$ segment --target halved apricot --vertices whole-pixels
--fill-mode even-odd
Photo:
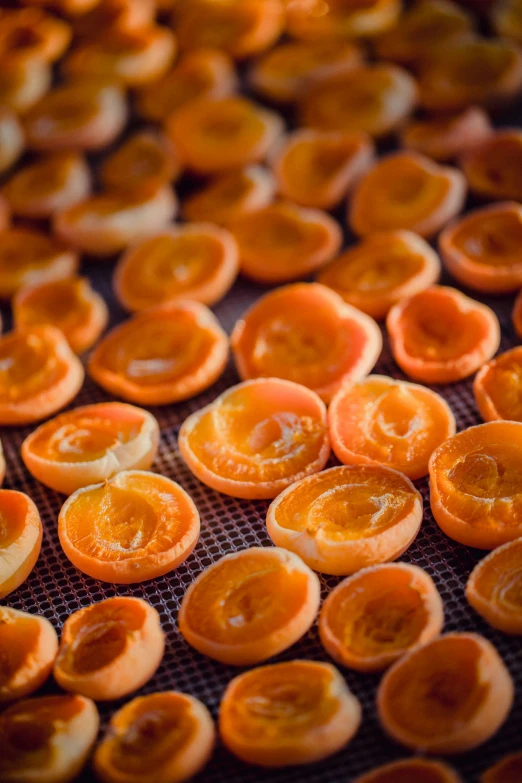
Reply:
[[[179,629],[186,641],[201,653],[228,665],[245,666],[259,663],[283,651],[299,640],[310,628],[318,613],[320,601],[320,583],[318,578],[296,555],[279,548],[253,547],[226,555],[204,570],[190,585],[182,600],[178,620]]]
[[[481,145],[493,132],[488,116],[484,110],[477,106],[469,106],[460,112],[449,117],[437,117],[411,121],[400,130],[400,139],[402,146],[420,153],[440,162],[444,162],[454,159],[469,150],[473,150]]]
[[[24,440],[21,450],[21,456],[29,472],[44,484],[59,492],[69,495],[81,488],[107,480],[124,470],[148,470],[156,455],[159,439],[159,426],[153,415],[144,410],[118,401],[84,406],[64,413],[40,426]]]
[[[37,58],[49,62],[53,62],[60,58],[69,45],[71,40],[72,34],[70,26],[63,20],[58,18],[42,9],[32,8],[7,10],[1,11],[0,24],[0,56],[14,56],[26,58]]]
[[[21,168],[4,186],[3,192],[10,205],[12,212],[17,216],[37,219],[51,217],[54,212],[67,208],[87,198],[91,190],[91,177],[90,170],[84,158],[76,153],[62,153],[58,152],[42,158]]]
[[[500,328],[497,316],[489,307],[470,298],[453,288],[442,286],[434,286],[394,305],[388,313],[386,324],[395,361],[408,376],[423,383],[438,384],[454,383],[474,373],[496,353],[500,342]]]
[[[377,695],[377,704],[380,722],[385,731],[399,743],[413,750],[434,753],[454,754],[475,748],[493,736],[505,721],[512,705],[514,689],[510,674],[494,646],[486,639],[473,633],[451,633],[415,648],[394,664],[381,681]]]
[[[130,137],[106,159],[102,163],[99,174],[101,183],[106,187],[124,190],[128,188],[133,190],[158,187],[164,184],[174,181],[180,175],[181,165],[177,153],[170,140],[163,135],[153,131],[140,131]]]
[[[463,783],[461,778],[455,770],[444,763],[437,761],[432,761],[420,758],[411,758],[393,762],[377,767],[356,779],[353,783]]]
[[[417,90],[415,81],[409,73],[403,69],[387,63],[376,63],[329,75],[314,80],[303,94],[300,104],[301,121],[303,125],[324,131],[365,132],[374,137],[385,136],[398,127],[411,113],[415,105],[417,97]]]
[[[177,198],[168,184],[153,188],[133,191],[125,190],[111,190],[94,195],[70,207],[55,213],[53,217],[53,229],[57,236],[70,246],[94,256],[106,256],[114,254],[126,248],[131,243],[163,229],[175,217],[177,210]]]
[[[415,480],[427,475],[429,458],[435,449],[456,431],[456,422],[450,407],[442,397],[426,387],[391,378],[386,376],[371,375],[352,387],[342,387],[333,398],[328,412],[330,437],[334,453],[343,464],[382,464],[404,473],[408,478]]]
[[[403,151],[387,155],[375,164],[356,187],[348,209],[348,220],[350,227],[357,235],[364,236],[383,231],[407,229],[428,238],[434,235],[463,209],[466,193],[466,182],[462,173],[454,167],[442,166],[417,152]]]
[[[82,81],[57,87],[47,94],[28,111],[24,118],[24,126],[28,148],[38,150],[87,150],[103,148],[109,144],[119,135],[127,121],[127,104],[123,90],[117,85]]]
[[[279,284],[296,280],[315,271],[329,261],[339,251],[342,241],[342,233],[339,225],[330,215],[320,210],[301,207],[289,201],[281,201],[236,218],[230,223],[229,227],[238,242],[241,272],[250,279],[265,285]]]
[[[520,397],[520,390],[522,382],[522,346],[517,346],[499,355],[483,366],[476,375],[473,385],[473,390],[477,406],[484,421],[505,420],[510,420],[522,422],[522,401]]]
[[[152,24],[138,28],[127,29],[118,26],[108,30],[100,29],[95,37],[79,44],[68,56],[63,63],[62,69],[67,77],[117,80],[130,87],[147,84],[164,75],[173,61],[176,50],[176,40],[172,32],[166,27]]]
[[[27,578],[31,572],[38,558],[40,552],[43,532],[41,520],[38,510],[32,500],[24,493],[11,490],[0,489],[0,599],[4,598],[19,587]]]
[[[79,38],[92,39],[98,37],[101,31],[111,31],[116,29],[129,30],[140,29],[154,22],[157,2],[153,0],[94,0],[64,0],[70,3],[81,2],[85,7],[85,3],[91,4],[90,8],[77,9],[73,23],[75,35]]]
[[[333,208],[343,199],[362,175],[366,172],[373,162],[374,152],[372,143],[365,134],[301,129],[290,134],[279,148],[272,162],[281,195],[301,205],[326,209]]]
[[[373,465],[356,465],[335,467],[301,480],[281,493],[269,507],[266,521],[268,533],[274,544],[295,552],[312,568],[322,573],[341,575],[351,574],[365,567],[391,561],[399,557],[410,545],[419,531],[422,519],[422,498],[409,479],[402,474],[383,466]]]
[[[95,705],[92,701],[81,696],[68,694],[42,697],[21,701],[5,710],[0,716],[0,779],[5,783],[26,783],[46,780],[50,783],[69,783],[75,779],[84,766],[96,739],[99,727],[99,716]]]
[[[276,189],[275,179],[269,170],[259,165],[251,164],[243,168],[223,173],[217,176],[202,188],[185,199],[182,206],[183,215],[186,220],[195,222],[206,221],[220,225],[227,225],[236,219],[268,206],[273,200]]]
[[[469,187],[472,192],[489,199],[501,200],[505,199],[522,200],[522,188],[519,175],[522,168],[522,131],[507,129],[494,131],[478,146],[465,150],[460,162],[463,171],[467,179]]]
[[[111,719],[107,734],[97,747],[94,757],[94,768],[98,779],[104,783],[140,783],[144,777],[167,783],[180,783],[191,778],[203,769],[210,757],[215,743],[215,727],[211,716],[204,704],[190,695],[172,691],[137,697],[116,712]]]
[[[71,614],[64,624],[58,653],[54,666],[54,676],[58,684],[64,689],[98,701],[115,700],[127,695],[140,688],[152,678],[164,655],[165,637],[157,610],[141,598],[125,596],[115,596],[83,608]]]
[[[138,311],[168,301],[173,302],[186,299],[198,301],[210,306],[222,299],[231,287],[237,275],[239,266],[237,245],[231,233],[210,223],[192,224],[178,226],[153,236],[131,247],[118,262],[114,277],[114,288],[118,299],[127,310]]]
[[[317,283],[298,283],[293,285],[282,287],[261,297],[236,324],[232,333],[231,342],[237,367],[242,379],[261,377],[278,377],[302,384],[315,391],[327,403],[341,386],[352,384],[366,376],[374,366],[382,347],[382,338],[378,326],[370,317],[347,304],[333,291]]]
[[[24,151],[24,136],[22,127],[14,111],[5,106],[0,106],[0,175],[13,166]]]
[[[197,543],[200,527],[199,514],[189,495],[175,482],[163,476],[144,471],[130,470],[119,473],[106,482],[79,489],[69,497],[60,511],[58,526],[60,542],[67,557],[79,570],[93,578],[117,584],[130,584],[155,578],[169,572],[185,561]]]
[[[283,130],[283,123],[279,115],[243,97],[226,97],[219,99],[201,99],[190,103],[172,114],[167,122],[167,131],[177,148],[184,163],[193,171],[203,174],[209,174],[243,166],[249,163],[261,161],[265,159]]]
[[[88,365],[89,374],[98,384],[111,393],[124,399],[144,405],[166,405],[195,396],[213,384],[223,372],[228,358],[228,339],[212,312],[203,304],[190,300],[178,302],[169,302],[141,312],[113,329],[96,348],[90,358]]]
[[[103,298],[91,288],[87,278],[71,277],[61,280],[55,280],[25,287],[17,291],[12,302],[14,320],[16,328],[45,325],[55,326],[63,332],[72,350],[79,354],[90,348],[98,339],[108,322],[108,308]]]
[[[444,621],[443,603],[435,585],[428,574],[417,566],[403,563],[390,563],[366,568],[342,581],[327,597],[322,607],[319,620],[319,629],[321,640],[328,654],[339,664],[364,672],[383,671],[416,645],[425,643],[438,636],[442,629]]]
[[[326,408],[318,396],[307,388],[291,382],[274,378],[265,378],[245,382],[230,388],[209,405],[188,417],[181,426],[178,443],[183,458],[194,475],[207,486],[234,497],[253,499],[272,498],[295,481],[323,469],[330,453],[326,422]]]
[[[284,10],[281,0],[221,0],[217,3],[213,0],[176,0],[173,13],[173,25],[182,49],[195,49],[203,47],[212,47],[223,50],[233,57],[239,59],[245,58],[269,48],[279,37],[283,31],[284,19]]]
[[[502,757],[499,761],[487,769],[480,779],[480,783],[518,783],[522,775],[522,751]]]
[[[2,666],[0,670],[0,704],[26,697],[38,689],[46,680],[51,672],[58,648],[58,637],[52,624],[42,616],[29,614],[9,607],[0,607],[0,644],[2,651]]]
[[[329,40],[337,38],[364,38],[377,35],[397,24],[401,11],[401,0],[364,0],[364,2],[352,2],[345,0],[309,0],[305,2],[287,2],[287,28],[290,35],[302,40]]]
[[[471,606],[492,626],[508,634],[522,635],[522,537],[509,542],[495,549],[477,564],[471,573],[466,585],[466,597]]]
[[[490,39],[468,36],[446,45],[439,55],[426,64],[421,74],[419,83],[421,103],[425,108],[436,111],[451,111],[460,109],[473,104],[492,106],[507,103],[518,95],[522,89],[522,54],[516,45],[504,39]]]
[[[519,467],[522,451],[522,423],[511,421],[493,421],[472,427],[453,436],[435,450],[430,460],[430,501],[433,514],[438,525],[449,537],[466,545],[482,549],[491,549],[522,536],[522,525],[519,512],[522,488]]]
[[[226,54],[216,49],[199,49],[185,53],[175,67],[162,77],[140,88],[137,94],[137,106],[139,114],[146,119],[158,122],[164,121],[174,112],[198,99],[223,98],[235,92],[237,85],[237,79],[232,62]]]
[[[236,677],[228,684],[221,702],[219,714],[219,730],[222,741],[228,749],[243,761],[265,767],[280,767],[306,764],[322,760],[346,746],[357,732],[361,719],[360,703],[347,687],[344,679],[335,667],[329,664],[305,660],[297,660],[255,668]]]
[[[1,65],[0,70],[0,105],[9,107],[18,114],[26,112],[45,95],[50,87],[52,79],[51,66],[37,57],[21,57],[12,56],[0,58]]]
[[[407,297],[415,294],[436,283],[440,274],[440,262],[437,255],[427,242],[417,235],[409,231],[398,230],[373,234],[367,237],[358,244],[350,247],[320,271],[317,276],[317,281],[333,290],[342,297],[345,302],[356,307],[376,319],[383,319],[394,304]]]
[[[72,401],[81,388],[84,378],[84,370],[80,361],[70,348],[64,334],[53,326],[34,327],[17,329],[0,338],[0,425],[28,424],[49,417]]]
[[[27,228],[14,228],[2,230],[0,246],[0,298],[9,298],[24,286],[64,279],[75,274],[78,264],[78,257],[76,253],[47,235]]]

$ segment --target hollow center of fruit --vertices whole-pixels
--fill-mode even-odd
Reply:
[[[48,368],[49,370],[56,365],[56,359],[52,356],[47,356],[44,343],[37,335],[30,334],[28,335],[19,335],[17,339],[11,340],[0,349],[0,399],[7,401],[13,401],[18,399],[33,388],[33,385],[38,387],[41,373]]]
[[[522,476],[520,472],[520,459],[518,451],[508,445],[501,447],[491,444],[486,451],[478,449],[466,454],[458,460],[448,473],[448,477],[459,492],[479,498],[494,500],[505,498],[509,500],[522,491]]]
[[[306,529],[312,536],[320,529],[328,534],[339,535],[345,540],[355,540],[373,536],[392,525],[396,519],[397,514],[404,503],[404,493],[399,490],[393,493],[383,491],[379,492],[380,488],[363,484],[353,484],[332,488],[321,495],[309,505]]]
[[[70,649],[72,660],[72,670],[81,675],[86,675],[103,668],[113,662],[125,650],[127,643],[127,629],[123,623],[106,618],[97,622],[90,623],[85,627],[78,630],[77,635]]]
[[[423,428],[425,423],[423,418],[419,413],[419,405],[415,398],[404,386],[394,386],[382,394],[376,401],[371,412],[371,438],[379,442],[381,436],[387,439],[407,440],[414,436]]]

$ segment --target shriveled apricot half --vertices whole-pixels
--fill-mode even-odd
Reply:
[[[304,206],[330,209],[337,205],[353,187],[358,180],[369,168],[373,162],[373,145],[366,135],[361,133],[347,133],[332,131],[319,131],[311,129],[301,129],[290,134],[280,147],[272,162],[281,196]]]
[[[485,142],[493,132],[488,116],[484,110],[477,106],[469,106],[460,112],[449,117],[436,117],[411,121],[404,126],[400,133],[400,140],[403,147],[413,150],[437,161],[444,162],[451,160],[470,150],[474,150]]]
[[[237,80],[233,64],[225,53],[217,49],[204,48],[185,53],[177,64],[162,77],[138,89],[137,96],[137,105],[138,113],[147,120],[162,122],[179,109],[198,99],[223,98],[235,92]]]
[[[329,664],[306,660],[297,660],[255,668],[234,678],[226,688],[219,710],[219,730],[222,741],[231,752],[245,762],[265,767],[280,767],[312,763],[326,758],[347,745],[357,732],[361,718],[361,708],[358,700],[347,687],[344,679],[335,667]]]
[[[249,82],[255,91],[268,99],[284,103],[294,101],[301,97],[313,79],[341,71],[346,71],[361,65],[363,54],[361,48],[355,43],[343,40],[330,40],[324,41],[285,41],[264,54],[254,62],[249,75]]]
[[[3,783],[15,783],[44,780],[54,783],[68,783],[76,778],[84,766],[96,739],[99,727],[99,716],[94,702],[81,696],[69,694],[39,697],[18,702],[0,714],[0,777]]]
[[[334,453],[343,464],[382,464],[404,473],[410,479],[415,480],[427,475],[429,458],[435,449],[456,431],[455,417],[444,398],[423,386],[379,375],[371,375],[351,388],[342,387],[333,398],[328,412],[330,437]]]
[[[114,277],[114,287],[118,299],[127,310],[138,311],[168,301],[173,302],[186,299],[198,301],[210,306],[222,299],[231,287],[237,275],[239,266],[237,243],[231,233],[210,223],[191,223],[166,230],[140,242],[128,249],[117,265]]]
[[[466,545],[482,549],[491,549],[522,536],[522,525],[519,514],[522,501],[522,484],[519,467],[522,451],[522,424],[514,421],[494,421],[472,427],[453,436],[435,450],[430,460],[430,499],[432,511],[437,523],[448,536]]]
[[[329,40],[337,38],[364,38],[377,35],[395,25],[401,13],[401,0],[370,0],[355,3],[344,0],[307,0],[303,2],[287,2],[287,28],[290,35],[303,40]]]
[[[519,174],[522,169],[522,130],[498,130],[489,134],[481,144],[470,149],[464,149],[460,164],[467,179],[470,190],[480,196],[496,200],[512,199],[516,201],[522,200],[522,185],[520,181]]]
[[[508,634],[522,635],[522,537],[509,542],[495,549],[477,564],[471,573],[466,585],[466,597],[471,606],[492,626]]]
[[[203,187],[185,199],[182,206],[183,215],[186,220],[194,222],[207,221],[220,225],[228,225],[236,219],[268,206],[273,200],[276,190],[276,184],[275,179],[270,171],[257,164],[251,164],[242,168],[218,175]]]
[[[240,269],[245,276],[254,281],[266,285],[280,284],[301,278],[315,271],[329,261],[340,249],[342,238],[340,226],[331,216],[320,210],[302,207],[289,201],[278,202],[244,215],[232,221],[229,226],[239,245]]]
[[[51,65],[37,57],[0,56],[1,65],[0,74],[0,105],[8,107],[18,114],[23,114],[28,110],[44,96],[51,86],[52,76]]]
[[[335,467],[301,480],[281,493],[269,507],[266,521],[268,533],[275,545],[283,547],[299,555],[310,567],[319,572],[337,575],[349,575],[365,567],[391,561],[399,557],[410,545],[418,533],[422,518],[422,498],[411,482],[404,475],[383,466],[373,464]]]
[[[252,547],[225,556],[203,571],[189,587],[182,601],[178,618],[179,629],[186,641],[201,653],[228,665],[245,666],[260,663],[290,647],[309,630],[318,613],[320,600],[320,583],[318,578],[297,555],[279,548]]]
[[[329,457],[330,449],[327,431],[325,406],[314,392],[298,384],[274,378],[263,378],[245,382],[230,388],[209,405],[188,417],[181,426],[178,443],[183,458],[194,475],[208,486],[230,496],[251,499],[270,499],[297,480],[323,469]]]
[[[473,386],[473,390],[478,409],[484,421],[505,420],[510,420],[522,422],[522,401],[520,397],[520,391],[522,387],[522,346],[517,346],[499,355],[483,366],[476,375]]]
[[[19,587],[27,578],[31,572],[38,558],[40,552],[43,532],[41,520],[38,510],[31,499],[24,493],[11,490],[0,489],[0,599],[4,598]]]
[[[127,103],[122,89],[116,85],[97,82],[78,81],[55,88],[34,105],[25,115],[24,124],[27,146],[36,150],[86,150],[99,149],[109,145],[119,134],[127,121]]]
[[[210,757],[215,743],[215,727],[211,716],[204,704],[192,696],[173,691],[138,696],[121,708],[112,716],[107,733],[98,746],[94,755],[94,767],[97,778],[104,783],[138,783],[148,777],[167,783],[180,783],[191,778],[203,769]]]
[[[54,667],[54,677],[62,689],[99,701],[118,699],[129,694],[143,686],[155,673],[163,657],[165,640],[158,613],[150,604],[140,598],[116,596],[91,605],[71,614],[64,624],[58,653]]]
[[[94,195],[72,206],[56,213],[53,217],[53,228],[56,235],[71,247],[94,256],[105,256],[114,254],[124,249],[131,243],[163,229],[175,217],[177,210],[177,199],[169,185],[163,185],[151,190],[146,189],[142,191],[113,190]]]
[[[394,664],[384,676],[378,688],[377,703],[380,722],[386,733],[401,744],[413,750],[436,754],[454,754],[475,748],[491,738],[505,721],[512,705],[514,690],[512,679],[496,649],[487,639],[473,633],[450,633],[415,648]]]
[[[54,212],[67,208],[87,198],[91,190],[91,177],[90,170],[84,158],[76,153],[63,153],[57,152],[42,158],[20,169],[5,185],[3,191],[13,213],[18,216],[37,219],[51,217]]]
[[[14,296],[12,304],[15,326],[24,328],[33,326],[50,325],[55,326],[63,332],[72,350],[79,354],[85,351],[95,343],[107,325],[108,317],[108,309],[103,298],[91,288],[87,278],[70,277],[62,280],[56,280],[22,288]]]
[[[412,232],[404,230],[395,230],[370,235],[356,245],[350,247],[320,271],[317,276],[317,281],[333,290],[342,297],[344,301],[373,317],[379,320],[383,319],[394,304],[407,297],[415,294],[436,283],[440,274],[440,262],[438,256],[426,241]]]
[[[339,664],[364,672],[383,671],[416,645],[425,643],[438,636],[442,629],[444,621],[443,602],[429,574],[416,566],[403,563],[390,563],[366,568],[342,581],[328,596],[322,607],[319,622],[320,638],[327,652]]]
[[[167,122],[167,132],[179,151],[181,157],[186,166],[199,174],[210,174],[264,160],[283,131],[283,123],[279,115],[245,98],[232,96],[218,99],[203,99],[192,102],[172,114]]]
[[[20,8],[1,11],[0,26],[0,56],[16,56],[20,58],[36,58],[48,62],[53,62],[60,58],[69,45],[72,35],[71,27],[63,20],[38,8]]]
[[[470,298],[453,288],[441,286],[432,287],[394,305],[388,313],[386,324],[395,361],[408,376],[423,383],[440,384],[456,382],[474,373],[496,353],[500,342],[500,328],[497,316],[489,307]]]
[[[118,401],[84,406],[64,413],[42,425],[27,437],[22,444],[21,453],[24,463],[31,474],[48,487],[68,495],[83,487],[105,481],[125,470],[148,470],[156,455],[159,439],[159,425],[153,415],[144,410]]]
[[[84,378],[84,370],[80,361],[70,348],[64,335],[55,327],[46,325],[17,329],[0,338],[0,425],[27,424],[44,419],[54,414],[71,402],[81,388]]]
[[[402,68],[386,63],[378,63],[332,74],[314,80],[303,94],[300,104],[300,114],[303,125],[323,131],[341,131],[346,133],[363,132],[375,137],[385,136],[397,128],[411,114],[417,99],[417,90],[416,83],[412,76]]]
[[[377,767],[356,779],[353,783],[462,783],[462,779],[455,770],[443,762],[417,758],[411,758],[393,762]]]
[[[210,310],[200,302],[188,301],[166,303],[146,310],[114,328],[95,349],[90,358],[88,365],[89,374],[103,388],[115,395],[132,402],[147,405],[166,405],[195,396],[213,384],[223,372],[228,358],[228,339]]]
[[[173,181],[179,176],[181,165],[177,153],[169,139],[159,133],[152,131],[140,131],[127,139],[124,143],[103,162],[99,174],[102,184],[107,188],[138,190],[144,188],[154,188]]]
[[[487,769],[480,779],[480,783],[518,783],[522,775],[522,752],[518,752],[503,757],[496,763]]]
[[[278,377],[302,384],[314,390],[325,402],[329,402],[337,390],[343,385],[352,384],[366,376],[372,369],[381,351],[382,339],[378,326],[370,317],[347,304],[333,291],[317,283],[298,283],[280,288],[261,297],[236,324],[232,333],[231,342],[238,371],[243,379],[259,377]]]
[[[21,155],[25,146],[24,141],[24,136],[22,127],[15,113],[9,108],[4,106],[0,106],[0,174],[8,170],[18,159]]]
[[[405,151],[390,154],[381,159],[361,180],[355,190],[348,209],[348,221],[351,228],[357,235],[364,236],[383,231],[407,229],[428,238],[434,235],[463,209],[466,193],[466,183],[463,174],[455,168],[439,165],[419,153]]]
[[[71,495],[62,507],[58,522],[58,531],[61,545],[67,557],[82,572],[96,579],[117,584],[131,584],[155,578],[169,572],[185,561],[196,545],[200,530],[199,514],[189,495],[177,484],[166,477],[144,471],[131,470],[121,472],[111,479],[99,484],[81,488]]]
[[[29,228],[13,227],[2,231],[0,246],[0,297],[4,299],[12,297],[17,291],[26,286],[65,279],[75,274],[78,266],[78,254],[46,234]]]
[[[2,667],[0,671],[0,704],[26,697],[38,689],[46,680],[51,672],[58,648],[58,637],[51,623],[42,616],[29,614],[3,605],[0,609],[0,644],[2,651]]]

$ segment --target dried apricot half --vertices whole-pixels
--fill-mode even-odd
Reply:
[[[343,464],[382,464],[404,473],[408,478],[415,480],[427,475],[429,458],[435,449],[456,431],[456,422],[451,409],[443,397],[423,386],[379,375],[371,375],[352,387],[342,387],[333,398],[328,412],[330,437],[334,453]]]
[[[430,460],[430,501],[433,514],[438,525],[449,537],[466,545],[482,549],[491,549],[522,536],[522,524],[519,510],[522,506],[522,483],[519,467],[522,454],[522,423],[511,421],[494,421],[472,427],[453,436],[435,450]]]
[[[2,666],[0,672],[0,704],[26,697],[38,689],[46,680],[51,672],[58,648],[58,637],[51,623],[42,616],[29,614],[9,607],[0,606],[0,646],[2,650]]]
[[[476,375],[473,386],[473,390],[478,409],[484,421],[509,420],[522,422],[522,401],[520,397],[520,390],[522,386],[522,346],[518,346],[503,353],[483,366]]]
[[[137,697],[122,707],[112,716],[107,733],[96,749],[94,756],[94,767],[97,778],[104,783],[139,783],[145,778],[153,778],[164,783],[180,783],[191,778],[203,769],[210,757],[215,743],[215,727],[211,716],[204,704],[192,696],[174,691],[168,691]]]
[[[226,555],[204,570],[191,584],[182,600],[178,620],[179,629],[186,641],[201,653],[228,665],[245,666],[259,663],[283,651],[299,640],[310,628],[318,614],[320,599],[320,583],[318,577],[295,555],[283,549],[267,547],[252,547]]]
[[[442,762],[418,758],[411,758],[393,762],[377,767],[356,779],[352,783],[462,783],[462,780],[455,770]]]
[[[22,153],[25,145],[24,140],[24,136],[22,127],[16,115],[11,109],[4,106],[0,106],[0,174],[8,170],[18,160]]]
[[[155,673],[163,657],[165,638],[156,609],[140,598],[125,596],[115,596],[83,608],[71,614],[64,624],[58,653],[54,667],[54,677],[62,689],[99,701],[119,699],[142,687]]]
[[[453,754],[476,748],[494,735],[505,721],[512,705],[514,692],[511,676],[494,646],[485,638],[473,633],[450,633],[417,647],[398,660],[384,676],[378,688],[377,703],[380,722],[386,733],[401,744],[413,750],[436,754]]]
[[[329,664],[305,660],[297,660],[255,668],[234,678],[226,688],[219,710],[219,730],[222,741],[229,750],[245,762],[267,767],[279,767],[312,763],[326,758],[347,745],[357,732],[361,718],[361,708],[358,700],[347,687],[344,679],[335,667]]]
[[[283,122],[277,114],[245,98],[232,96],[219,99],[203,99],[189,103],[171,115],[167,121],[167,132],[179,151],[181,158],[186,166],[199,174],[210,174],[264,160],[283,131]]]
[[[207,486],[234,497],[253,499],[269,499],[300,478],[322,470],[328,459],[330,451],[326,422],[326,408],[318,396],[312,391],[298,384],[275,378],[263,378],[244,382],[228,389],[212,403],[188,417],[181,426],[178,444],[183,458],[194,475]]]
[[[272,163],[279,187],[279,192],[282,196],[303,206],[327,209],[333,208],[343,199],[372,164],[374,152],[372,143],[365,134],[303,129],[292,132],[280,147]]]
[[[223,298],[231,287],[237,276],[239,265],[237,244],[231,233],[210,223],[191,223],[166,230],[130,247],[117,264],[114,279],[114,288],[118,299],[127,310],[138,311],[164,302],[190,299],[211,306]]]
[[[70,26],[63,20],[39,8],[19,8],[1,11],[0,26],[0,57],[7,56],[15,56],[19,58],[36,58],[48,62],[53,62],[60,58],[70,44],[72,33]]]
[[[40,552],[43,532],[41,520],[38,510],[32,500],[24,493],[12,490],[0,489],[0,599],[4,598],[19,587],[27,578],[31,572],[38,558]]]
[[[296,553],[312,568],[322,573],[338,575],[349,575],[365,567],[394,560],[404,552],[416,537],[422,521],[422,498],[409,479],[396,471],[376,464],[335,467],[301,480],[286,489],[270,505],[267,516],[267,531],[274,544]]]
[[[325,267],[318,272],[317,281],[333,290],[342,297],[344,301],[376,319],[383,319],[394,304],[425,289],[437,282],[440,274],[440,262],[438,256],[426,241],[412,232],[404,230],[396,230],[369,235],[357,245],[350,247]]]
[[[169,572],[185,561],[197,543],[200,527],[199,514],[189,495],[176,483],[165,477],[145,471],[129,470],[120,473],[103,483],[81,488],[71,495],[62,507],[58,522],[58,531],[61,545],[67,557],[82,572],[96,579],[117,584],[129,584],[155,578]]]
[[[20,289],[26,286],[59,280],[70,277],[75,274],[78,266],[78,254],[46,234],[29,228],[13,227],[2,231],[0,247],[0,297],[6,299],[10,298]]]
[[[84,378],[84,370],[80,361],[70,348],[64,335],[55,327],[46,325],[17,329],[0,338],[0,425],[27,424],[44,419],[54,414],[71,402],[81,388]]]
[[[477,564],[471,573],[466,585],[466,597],[471,606],[492,626],[508,634],[522,635],[522,537],[509,542],[495,549]]]
[[[91,288],[87,278],[71,277],[65,279],[46,282],[22,288],[15,295],[12,302],[15,328],[45,325],[55,326],[63,332],[72,350],[79,354],[90,348],[98,339],[108,322],[108,308],[103,298]]]
[[[173,181],[179,176],[181,166],[177,153],[172,144],[164,135],[153,131],[140,131],[131,136],[103,162],[99,173],[100,181],[107,188],[138,190],[145,188],[155,188]]]
[[[474,150],[481,145],[493,132],[488,116],[484,110],[477,106],[469,106],[460,112],[449,117],[437,117],[411,121],[404,126],[400,133],[400,141],[404,148],[413,150],[437,161],[444,162],[451,160],[470,150]]]
[[[89,699],[76,695],[66,694],[29,699],[16,703],[0,714],[0,745],[2,749],[0,756],[0,779],[5,783],[19,783],[23,781],[51,781],[55,783],[68,783],[76,778],[84,766],[96,739],[99,727],[99,717],[95,704]]]
[[[387,155],[365,174],[356,188],[348,208],[348,221],[351,228],[357,235],[364,236],[382,231],[408,229],[424,237],[431,237],[463,209],[466,193],[466,183],[463,174],[453,167],[441,166],[428,158],[415,152],[404,151]]]
[[[464,149],[460,164],[467,179],[470,190],[478,195],[489,199],[518,201],[522,199],[522,186],[520,182],[519,174],[522,169],[522,130],[500,130],[490,133],[480,145]]]
[[[22,458],[29,472],[46,486],[68,495],[83,487],[108,480],[123,470],[147,470],[151,466],[157,451],[159,439],[159,425],[151,413],[137,407],[119,402],[106,402],[80,407],[64,413],[40,426],[24,440],[21,450]]]
[[[229,227],[236,239],[239,247],[240,269],[245,276],[254,281],[266,285],[280,284],[301,278],[315,271],[326,263],[339,251],[342,241],[342,234],[339,224],[328,214],[320,210],[302,207],[290,202],[277,202],[237,218],[230,223]]]
[[[456,382],[474,373],[496,353],[500,342],[500,328],[497,316],[489,307],[470,298],[453,288],[442,286],[434,286],[394,305],[388,313],[386,324],[395,361],[408,376],[424,383],[442,384]]]
[[[231,342],[238,371],[243,379],[259,377],[278,377],[302,384],[313,390],[327,403],[342,385],[352,384],[366,376],[372,369],[381,351],[382,339],[378,326],[370,317],[347,304],[333,291],[317,283],[298,283],[276,289],[260,298],[235,325],[231,338]]]
[[[348,2],[344,0],[307,0],[303,2],[292,2],[287,4],[287,28],[290,35],[302,40],[331,40],[337,38],[364,38],[377,35],[395,25],[399,18],[401,11],[401,0],[364,0],[364,2]]]
[[[96,348],[89,359],[88,368],[89,374],[98,384],[111,393],[124,399],[144,405],[166,405],[195,396],[213,384],[223,372],[228,358],[228,339],[212,312],[200,302],[188,301],[166,303],[143,311],[114,328]]]
[[[518,783],[522,775],[522,751],[502,757],[497,763],[487,769],[480,779],[480,783]]]
[[[51,66],[37,57],[14,57],[0,57],[1,64],[0,75],[0,105],[8,107],[18,114],[23,114],[28,110],[44,96],[51,86],[52,76]]]

